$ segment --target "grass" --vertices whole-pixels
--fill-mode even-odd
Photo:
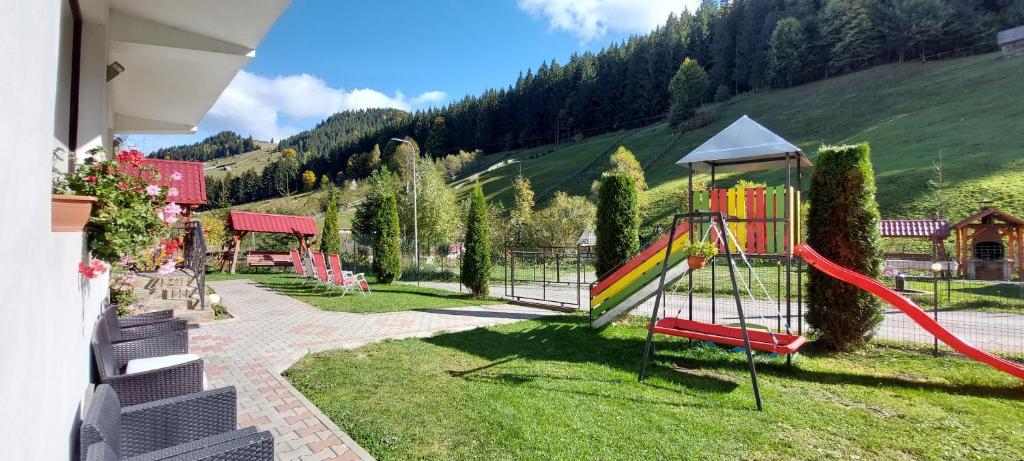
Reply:
[[[883,66],[789,89],[764,92],[736,98],[717,107],[718,120],[706,127],[675,136],[665,124],[595,136],[574,144],[548,145],[509,154],[522,161],[480,175],[488,198],[510,203],[512,180],[520,171],[531,180],[540,200],[551,187],[581,195],[588,195],[591,182],[608,166],[608,156],[619,143],[632,150],[647,171],[651,206],[644,216],[648,229],[678,208],[680,191],[686,187],[686,170],[673,163],[745,113],[799,146],[814,160],[819,144],[870,142],[878,187],[878,199],[883,217],[924,217],[937,201],[949,220],[958,220],[977,210],[981,199],[993,199],[994,205],[1016,215],[1024,215],[1024,189],[1016,187],[1024,181],[1024,135],[1016,123],[1024,116],[1024,95],[1015,76],[1024,73],[1024,59],[1004,59],[997,53],[957,59]],[[931,197],[926,184],[941,153],[949,188],[940,198]],[[747,175],[748,179],[782,185],[781,170]],[[739,177],[720,175],[720,185],[730,186]]]
[[[1024,455],[1024,394],[1020,382],[974,362],[954,357],[934,358],[921,351],[875,346],[858,353],[841,355],[809,354],[800,357],[790,369],[778,360],[758,359],[765,413],[755,413],[744,355],[658,337],[658,351],[644,384],[635,380],[645,333],[639,325],[614,325],[599,332],[590,329],[584,316],[569,315],[420,339],[382,342],[354,349],[308,355],[286,373],[291,382],[372,455],[382,460],[429,459],[499,460],[508,459],[966,459],[1021,459]]]
[[[220,158],[205,162],[205,172],[206,176],[219,179],[225,176],[230,172],[232,176],[236,177],[248,170],[254,170],[258,173],[261,173],[264,167],[280,157],[280,152],[274,152],[276,145],[267,145],[252,151],[233,156]],[[228,167],[230,171],[223,169]]]
[[[302,280],[293,274],[277,272],[238,274],[230,274],[215,272],[207,276],[208,281],[243,279],[251,280],[262,286],[284,295],[298,299],[325,311],[357,313],[378,313],[424,309],[476,306],[503,303],[503,300],[493,298],[475,299],[466,294],[406,284],[379,285],[371,278],[371,294],[364,296],[357,293],[351,293],[343,297],[337,290],[330,291],[311,284],[304,284]]]

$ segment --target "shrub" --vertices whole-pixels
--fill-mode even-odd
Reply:
[[[811,204],[807,220],[807,243],[827,258],[839,265],[876,279],[880,274],[882,260],[879,225],[880,221],[878,207],[875,197],[876,189],[868,144],[829,146],[820,148],[809,195]],[[836,350],[847,350],[863,345],[884,317],[877,298],[851,284],[833,278],[812,268],[809,273],[808,288],[808,323],[818,333],[825,344]]]
[[[388,284],[401,277],[402,272],[400,259],[399,222],[396,202],[394,194],[382,196],[377,212],[375,222],[376,231],[374,235],[374,258],[372,266],[372,270],[379,283]]]
[[[469,211],[467,216],[464,249],[460,278],[461,282],[477,297],[486,296],[489,290],[488,281],[491,267],[488,218],[488,207],[479,183],[477,183],[471,193]]]
[[[715,102],[725,102],[729,100],[732,96],[728,86],[724,84],[720,84],[717,89],[715,93],[714,98]]]
[[[337,194],[333,190],[328,192],[328,203],[325,212],[325,219],[320,239],[320,251],[327,253],[332,253],[337,254],[341,252],[341,242],[339,228],[339,220],[337,202]]]
[[[598,274],[603,274],[615,267],[637,252],[639,248],[639,223],[638,196],[635,184],[630,176],[620,175],[607,175],[603,177],[600,189],[596,220],[596,232],[597,241],[595,250],[596,254],[595,269]]]

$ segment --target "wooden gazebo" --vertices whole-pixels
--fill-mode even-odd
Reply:
[[[281,233],[294,235],[297,239],[299,252],[304,254],[308,249],[307,241],[308,237],[317,235],[318,231],[315,221],[311,217],[260,213],[236,211],[231,211],[229,215],[229,224],[232,235],[231,247],[229,253],[222,261],[221,266],[222,271],[230,256],[230,272],[235,273],[238,255],[242,240],[249,232],[268,233]]]
[[[958,275],[972,278],[992,280],[1009,280],[1016,276],[1019,280],[1024,272],[1024,221],[996,208],[987,207],[953,226],[956,239],[956,253],[959,266]]]
[[[948,255],[943,243],[950,233],[950,226],[946,220],[922,220],[900,219],[884,219],[879,223],[882,238],[917,239],[928,240],[931,244],[931,255],[906,253],[886,254],[887,259],[936,260],[948,260]]]

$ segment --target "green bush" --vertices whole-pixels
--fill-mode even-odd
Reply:
[[[825,257],[846,268],[873,278],[879,277],[883,258],[880,243],[880,216],[875,198],[876,188],[868,143],[854,145],[821,147],[815,168],[809,196],[811,204],[807,219],[807,243]],[[812,328],[828,346],[836,350],[848,350],[865,344],[884,317],[879,302],[875,297],[851,284],[833,278],[812,268],[809,273],[808,288],[808,322]]]
[[[400,232],[396,200],[394,195],[389,194],[382,197],[378,207],[375,222],[376,231],[374,235],[374,258],[372,266],[372,270],[379,283],[388,284],[401,277],[400,244],[399,238]]]
[[[337,204],[337,194],[332,190],[328,192],[329,197],[327,206],[325,212],[325,219],[320,240],[320,250],[323,252],[337,254],[341,252],[341,241],[339,229],[339,220]]]
[[[479,183],[477,183],[471,193],[469,211],[466,222],[466,230],[463,257],[460,278],[461,282],[477,297],[487,296],[489,291],[488,281],[491,268],[488,216],[488,207]]]
[[[604,175],[599,192],[595,234],[597,238],[595,269],[598,274],[603,274],[625,261],[639,250],[639,230],[640,220],[638,206],[638,194],[633,178],[622,174]]]

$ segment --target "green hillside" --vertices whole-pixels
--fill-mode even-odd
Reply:
[[[948,219],[957,220],[977,210],[980,200],[994,200],[994,205],[1024,216],[1024,97],[1019,76],[1024,74],[1024,59],[1005,59],[996,53],[952,60],[884,66],[784,90],[776,90],[739,97],[717,106],[718,120],[707,127],[677,136],[664,124],[588,138],[580,142],[509,152],[512,163],[479,176],[489,198],[505,201],[510,197],[512,180],[520,171],[530,178],[541,202],[555,190],[588,195],[591,182],[608,166],[608,155],[620,144],[632,150],[646,170],[651,188],[652,210],[646,218],[648,224],[672,213],[680,190],[686,187],[686,170],[673,163],[744,113],[801,147],[814,162],[818,145],[867,141],[871,144],[882,212],[884,217],[920,217],[926,214],[932,199],[926,182],[932,177],[932,164],[942,153],[944,173],[951,186],[939,201]],[[781,172],[749,174],[746,178],[776,184],[782,182]],[[731,185],[738,177],[722,179],[721,185]]]
[[[258,149],[237,155],[210,160],[205,162],[205,173],[207,177],[217,178],[221,178],[230,172],[232,176],[236,176],[248,170],[254,170],[259,174],[265,166],[280,157],[281,153],[276,151],[278,145],[269,143],[257,143]]]

